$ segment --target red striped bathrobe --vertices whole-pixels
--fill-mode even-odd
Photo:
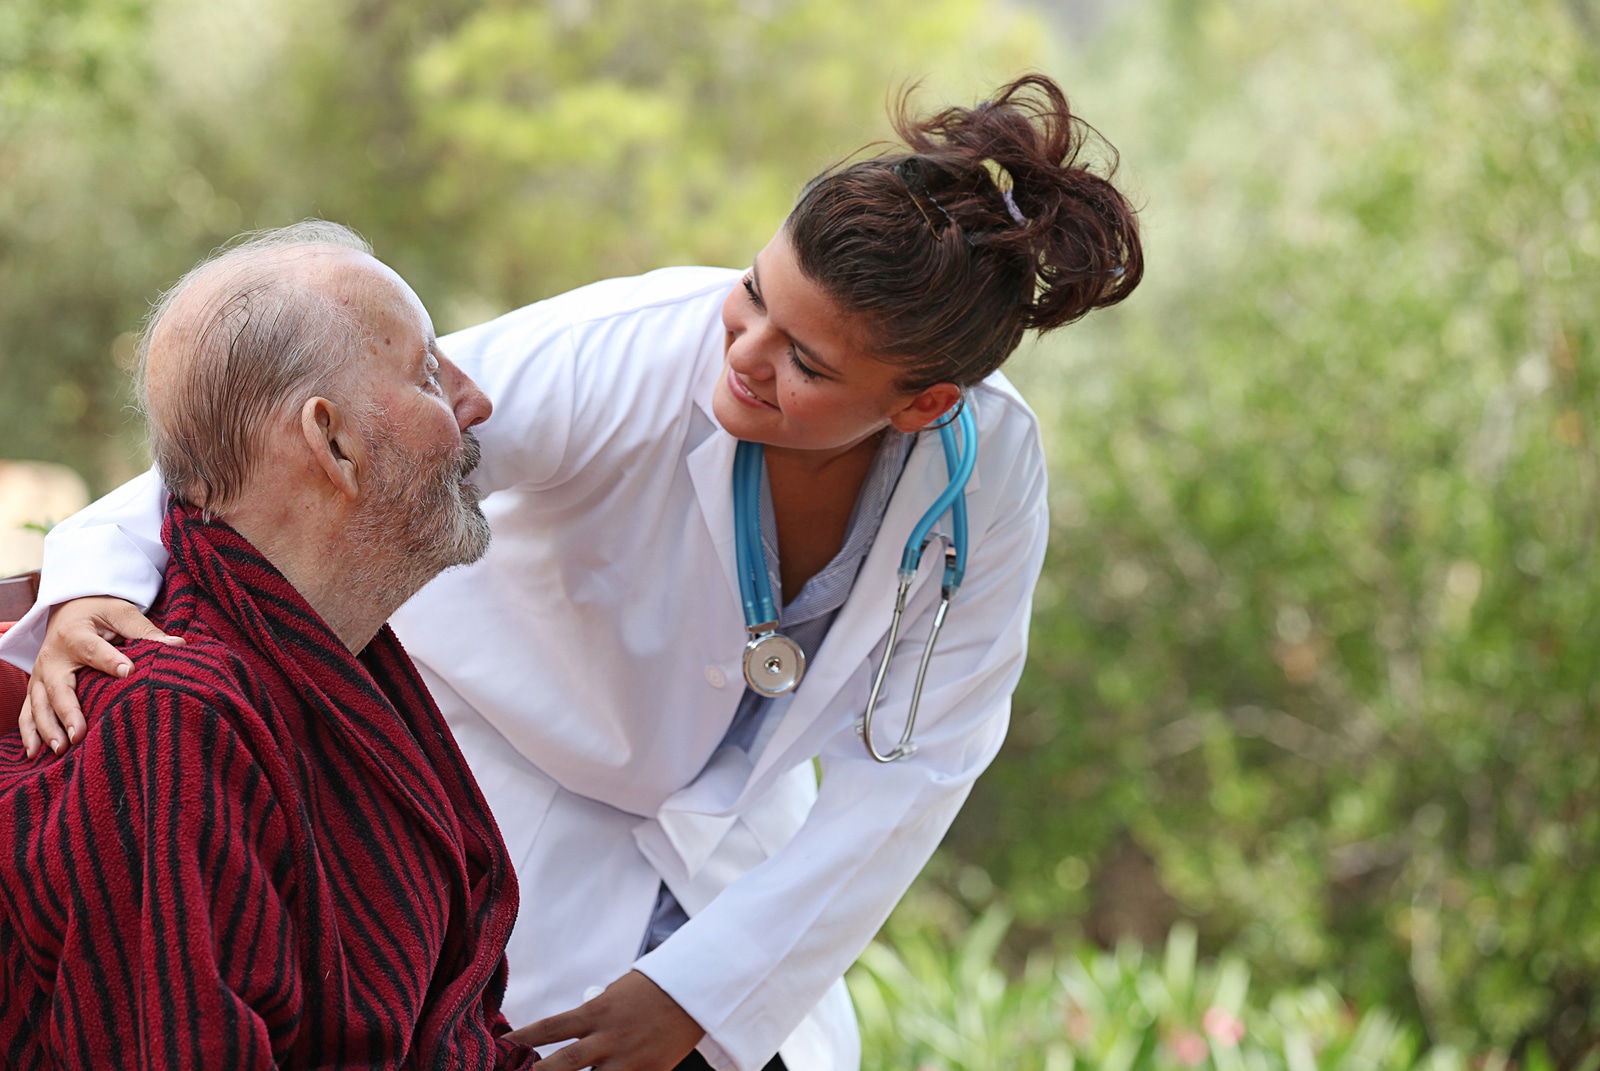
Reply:
[[[508,1028],[499,1010],[506,972],[503,950],[517,910],[517,885],[498,829],[450,734],[407,656],[387,627],[354,657],[276,569],[232,529],[175,505],[163,533],[172,558],[153,619],[187,646],[131,645],[135,671],[122,681],[89,672],[79,688],[89,732],[65,757],[26,761],[15,732],[0,741],[0,1066],[23,1068],[520,1067],[536,1059],[530,1051],[496,1038]]]

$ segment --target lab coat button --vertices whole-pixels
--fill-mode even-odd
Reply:
[[[705,668],[705,676],[708,682],[712,687],[720,689],[724,687],[726,683],[726,678],[724,673],[720,668],[715,665],[707,665]]]
[[[584,1002],[592,1001],[598,997],[604,992],[603,987],[599,986],[591,986],[584,990],[583,996]]]

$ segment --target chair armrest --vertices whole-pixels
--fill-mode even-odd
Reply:
[[[26,694],[26,688],[29,678],[27,673],[0,659],[0,736],[15,731]],[[0,621],[0,635],[10,628],[14,621]]]
[[[13,622],[19,619],[33,606],[39,590],[40,576],[38,570],[0,579],[0,622]]]

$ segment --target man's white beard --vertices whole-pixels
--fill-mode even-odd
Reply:
[[[357,563],[350,579],[362,599],[381,599],[382,604],[396,608],[436,575],[451,566],[474,563],[486,553],[490,542],[490,527],[479,505],[480,491],[467,480],[482,455],[476,436],[467,431],[460,452],[446,450],[419,454],[406,450],[381,416],[370,423],[371,487],[348,535]]]

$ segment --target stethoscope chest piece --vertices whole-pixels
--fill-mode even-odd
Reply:
[[[763,697],[774,698],[786,694],[797,686],[805,671],[805,656],[803,650],[790,638],[773,630],[751,637],[745,648],[743,659],[743,673],[748,686]]]

